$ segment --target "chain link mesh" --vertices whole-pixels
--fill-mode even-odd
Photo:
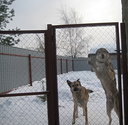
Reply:
[[[106,111],[106,96],[103,88],[99,79],[97,78],[95,73],[91,71],[91,67],[88,63],[88,55],[91,54],[94,58],[95,56],[96,50],[100,48],[106,48],[109,52],[111,56],[113,66],[116,73],[116,78],[117,76],[117,64],[116,45],[116,33],[115,26],[98,26],[94,27],[66,28],[56,29],[56,33],[57,53],[58,57],[61,58],[65,57],[68,61],[72,60],[73,60],[73,64],[72,61],[70,62],[70,66],[66,66],[72,70],[65,72],[58,76],[58,81],[59,101],[60,123],[60,125],[71,125],[72,123],[73,111],[73,99],[69,86],[68,86],[66,80],[75,81],[78,79],[80,79],[82,85],[88,89],[94,90],[92,91],[94,92],[89,94],[88,110],[88,114],[89,124],[92,125],[106,125],[110,122],[109,121]],[[82,108],[78,108],[78,112],[79,116],[76,121],[76,124],[82,125],[85,124],[85,118],[83,117],[83,113]],[[116,125],[119,124],[119,120],[115,112],[113,110],[112,113],[112,125]],[[58,70],[60,70],[60,66],[58,65],[57,65]],[[63,65],[63,69],[64,67],[66,68],[67,67]]]
[[[68,28],[56,29],[57,61],[58,92],[59,100],[59,111],[60,125],[72,125],[73,105],[73,100],[71,92],[66,82],[68,80],[74,81],[80,79],[82,85],[89,89],[93,90],[93,93],[89,94],[88,110],[88,114],[89,124],[94,125],[107,125],[109,121],[106,111],[106,96],[99,79],[97,78],[95,73],[91,71],[91,67],[88,63],[88,55],[90,54],[94,56],[97,49],[102,48],[106,48],[109,52],[111,56],[112,62],[116,75],[116,79],[118,79],[117,68],[116,39],[116,33],[115,26],[97,26],[93,27]],[[42,92],[46,90],[45,59],[45,51],[44,41],[45,37],[43,33],[29,33],[27,34],[22,34],[10,35],[0,34],[1,39],[5,38],[0,44],[0,63],[1,71],[0,78],[1,81],[0,86],[0,93],[15,94],[22,94],[31,92],[35,93],[38,92]],[[27,96],[1,97],[0,100],[0,120],[2,125],[48,125],[47,110],[47,95],[29,95]],[[83,125],[85,121],[83,115],[82,109],[79,107],[79,117],[76,121],[76,124]],[[114,111],[112,113],[112,125],[119,125],[118,118]],[[11,43],[7,44],[8,42],[6,38],[8,36],[14,37],[12,46]],[[5,37],[1,37],[2,35]]]
[[[11,94],[15,94],[15,96],[11,97],[1,97],[0,100],[0,124],[3,125],[46,125],[48,124],[47,103],[47,96],[45,95],[27,95],[28,92],[29,93],[34,93],[46,91],[45,72],[45,54],[44,49],[45,51],[44,40],[44,33],[24,33],[22,34],[0,34],[0,38],[4,40],[3,41],[0,45],[0,67],[1,71],[0,76],[1,83],[0,84],[0,93],[8,95]],[[3,38],[12,37],[13,41],[7,41],[7,39],[3,39]],[[21,95],[21,94],[25,94],[26,92],[26,95],[22,96]],[[10,43],[12,42],[15,44],[14,45]]]

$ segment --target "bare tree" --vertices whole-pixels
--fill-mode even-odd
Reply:
[[[37,34],[36,35],[36,40],[38,44],[38,45],[37,49],[36,47],[37,51],[43,52],[44,54],[45,51],[44,38],[41,34],[41,36]]]
[[[73,58],[79,57],[84,55],[84,56],[88,54],[88,47],[89,37],[85,36],[85,32],[84,28],[66,28],[64,29],[58,30],[57,33],[57,44],[58,54],[60,54],[62,55],[63,52],[63,55],[70,56]],[[60,19],[62,23],[67,24],[75,24],[82,23],[82,17],[78,16],[78,13],[74,10],[76,9],[71,9],[67,11],[68,10],[61,9],[60,12]]]

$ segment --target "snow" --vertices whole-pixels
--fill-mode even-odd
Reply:
[[[71,125],[72,123],[72,119],[73,105],[72,96],[69,88],[66,82],[68,80],[74,81],[75,80],[80,79],[82,85],[89,89],[93,90],[94,92],[90,94],[90,96],[88,106],[88,113],[89,125],[108,125],[108,118],[106,112],[105,95],[99,80],[97,78],[95,74],[95,73],[88,71],[80,71],[78,72],[71,72],[59,75],[58,76],[58,83],[59,103],[60,124],[61,125]],[[47,111],[47,101],[43,102],[39,97],[40,96],[24,96],[22,97],[12,97],[0,98],[0,125],[46,125],[48,124]],[[20,87],[10,93],[37,92],[43,91],[43,87],[46,88],[45,83],[45,79],[41,79],[43,80],[33,82],[33,86],[29,86],[29,85],[21,87]],[[83,115],[82,117],[82,110],[83,109],[79,108],[79,118],[76,119],[76,125],[84,125],[85,123],[84,124],[85,120]],[[112,113],[112,125],[118,125],[118,119],[114,111]]]

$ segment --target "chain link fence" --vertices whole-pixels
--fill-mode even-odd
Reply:
[[[66,81],[68,80],[73,81],[77,81],[75,80],[80,79],[81,84],[88,89],[90,89],[94,92],[89,94],[88,110],[88,114],[89,124],[92,125],[108,125],[109,121],[106,110],[106,97],[105,92],[100,82],[95,73],[91,71],[91,67],[88,63],[88,57],[89,53],[92,57],[95,57],[96,50],[100,48],[106,48],[110,54],[111,56],[112,64],[115,70],[117,83],[118,83],[117,61],[117,41],[116,28],[114,25],[108,26],[109,25],[97,26],[80,26],[80,27],[76,25],[71,26],[66,25],[64,26],[55,26],[56,28],[56,35],[57,51],[57,55],[59,56],[63,56],[67,57],[69,61],[72,60],[76,60],[75,65],[73,65],[73,69],[78,69],[76,70],[72,70],[67,72],[60,75],[58,75],[58,82],[59,102],[60,124],[61,125],[72,125],[73,109],[74,105],[73,100],[73,98],[69,87]],[[82,108],[78,108],[78,113],[79,115],[76,121],[76,124],[81,125],[85,124],[85,118],[83,117],[83,113]],[[113,110],[112,112],[112,125],[119,125],[119,120],[115,112]]]
[[[47,103],[47,96],[42,94],[45,90],[46,92],[45,69],[45,54],[44,49],[45,51],[44,39],[45,41],[44,35],[45,31],[9,31],[8,33],[4,32],[0,34],[0,40],[1,38],[0,47],[0,70],[1,68],[0,77],[0,91],[1,95],[0,102],[0,124],[3,125],[42,125],[42,124],[46,125],[48,124]]]
[[[50,50],[53,52],[53,43],[54,39],[53,32],[54,27],[56,31],[56,48],[57,60],[55,60],[57,64],[58,93],[59,101],[59,117],[60,125],[72,125],[73,107],[73,98],[69,87],[66,82],[67,80],[74,81],[80,79],[82,85],[88,89],[90,89],[94,92],[89,94],[88,111],[88,117],[90,125],[107,125],[109,121],[106,111],[106,96],[101,84],[95,73],[91,71],[91,67],[88,63],[88,54],[95,58],[95,53],[97,49],[102,48],[106,48],[109,52],[111,56],[112,64],[115,70],[117,83],[119,75],[118,73],[117,50],[117,40],[116,27],[112,23],[107,25],[79,25],[53,26],[48,27],[48,31],[16,31],[0,32],[0,40],[3,42],[0,42],[0,69],[1,67],[0,78],[1,82],[0,83],[0,120],[2,125],[43,125],[52,124],[52,121],[56,122],[54,125],[58,122],[52,118],[57,118],[57,113],[50,111],[57,111],[57,108],[54,109],[52,108],[57,106],[57,98],[56,91],[51,88],[56,88],[52,82],[57,80],[51,75],[55,76],[55,70],[52,66],[52,62],[54,62],[54,57],[50,57]],[[81,107],[78,111],[79,116],[76,121],[76,124],[81,125],[85,124],[85,123]],[[112,115],[112,125],[119,125],[119,120],[115,112],[113,110]],[[44,63],[49,60],[51,60],[47,65]],[[49,50],[45,56],[45,49]],[[48,77],[46,70],[53,73],[49,73]],[[47,54],[49,59],[45,60]],[[44,42],[47,37],[47,43]],[[55,56],[52,52],[51,56]],[[50,91],[53,95],[50,95],[49,92]],[[46,48],[45,47],[46,43],[47,44]],[[54,71],[50,70],[54,69]],[[51,78],[50,80],[47,78]]]

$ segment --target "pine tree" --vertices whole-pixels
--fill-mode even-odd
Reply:
[[[12,22],[12,18],[16,15],[14,15],[14,9],[11,9],[9,8],[15,0],[0,0],[0,30],[5,30],[7,26],[7,25],[11,20]],[[7,45],[12,46],[18,43],[19,41],[19,39],[17,39],[17,35],[12,35],[14,36],[10,35],[6,35],[0,34],[0,45]]]

